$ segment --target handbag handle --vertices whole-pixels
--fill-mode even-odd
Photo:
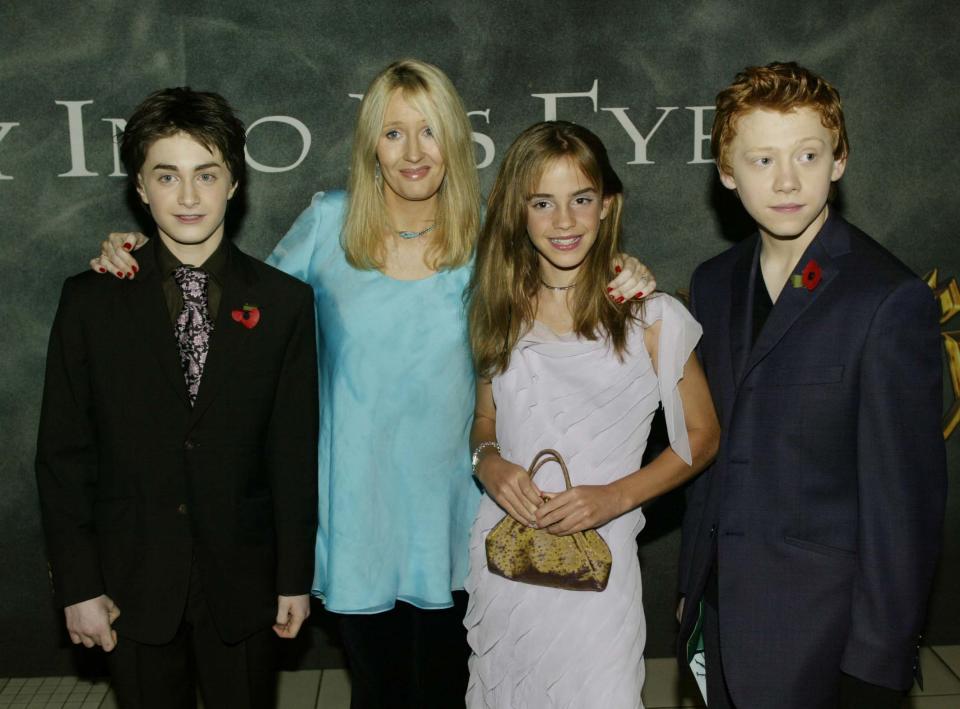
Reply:
[[[561,468],[567,490],[571,489],[572,485],[568,469],[560,453],[553,449],[544,449],[536,454],[530,466],[528,473],[532,479],[541,467],[547,463],[552,462],[558,463]],[[587,548],[584,532],[580,531],[571,535],[575,544],[588,564],[593,574],[598,575],[599,569],[596,560],[592,558],[591,552]]]
[[[560,453],[553,449],[544,449],[536,454],[528,470],[531,480],[541,467],[547,463],[552,462],[558,463],[561,468],[567,490],[571,489],[572,485],[568,469]]]

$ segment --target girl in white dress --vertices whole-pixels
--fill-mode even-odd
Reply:
[[[476,412],[471,435],[475,475],[486,490],[472,530],[466,623],[471,650],[468,707],[571,707],[616,709],[641,707],[645,629],[636,538],[644,523],[641,505],[688,480],[712,459],[719,441],[719,428],[705,378],[693,352],[702,330],[677,300],[662,294],[637,302],[614,303],[601,294],[606,265],[618,251],[623,200],[622,186],[599,139],[585,128],[561,121],[534,125],[519,136],[507,152],[490,196],[469,295],[470,340],[478,373]],[[607,588],[601,592],[563,590],[517,582],[492,574],[487,567],[484,538],[504,515],[559,535],[596,528],[610,547],[614,561]],[[654,413],[663,404],[671,446],[645,467],[640,465]],[[566,460],[575,487],[565,492],[559,466],[545,466],[532,482],[524,469],[542,448],[556,448]]]

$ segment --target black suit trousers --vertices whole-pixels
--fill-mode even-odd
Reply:
[[[198,687],[206,709],[267,709],[275,705],[276,684],[275,663],[275,636],[269,626],[236,643],[224,643],[217,630],[200,579],[198,565],[195,559],[192,565],[189,593],[181,622],[173,639],[161,646],[142,643],[121,635],[115,650],[108,655],[112,684],[122,709],[195,709]]]

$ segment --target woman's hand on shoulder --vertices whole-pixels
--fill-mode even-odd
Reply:
[[[512,518],[524,525],[536,526],[537,508],[543,504],[542,495],[525,469],[504,459],[497,452],[492,452],[480,459],[476,469],[476,475],[486,491]]]
[[[101,244],[101,254],[89,262],[91,269],[99,273],[109,273],[120,279],[127,278],[132,280],[139,269],[139,265],[131,252],[139,249],[150,240],[140,232],[117,233],[113,231]]]
[[[599,527],[627,511],[626,503],[616,486],[612,485],[579,485],[555,495],[548,495],[550,499],[537,510],[537,526],[557,535],[566,535]]]
[[[655,292],[657,284],[654,275],[646,266],[633,256],[623,253],[613,260],[612,267],[616,275],[607,285],[608,296],[615,302],[622,303],[632,298],[640,299]]]

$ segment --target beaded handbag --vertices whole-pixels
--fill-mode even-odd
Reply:
[[[606,543],[595,529],[563,536],[554,535],[545,530],[531,528],[506,515],[487,535],[485,546],[489,572],[515,581],[569,590],[588,591],[602,591],[606,588],[612,564],[612,555]],[[572,488],[569,472],[560,454],[553,449],[544,449],[536,455],[528,470],[531,479],[545,463],[555,462],[560,465],[567,490]]]

